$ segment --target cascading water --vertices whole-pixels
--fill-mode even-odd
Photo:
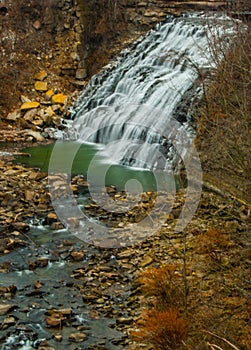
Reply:
[[[228,39],[233,32],[232,22],[227,17],[216,15],[189,14],[179,17],[168,17],[166,23],[160,25],[130,49],[124,52],[113,65],[106,67],[101,73],[94,76],[78,100],[73,119],[73,128],[76,132],[77,141],[69,144],[60,142],[56,143],[51,154],[48,173],[52,176],[49,182],[52,204],[61,222],[75,235],[82,240],[103,247],[119,247],[134,244],[156,232],[164,222],[174,203],[177,179],[181,167],[186,178],[185,201],[175,228],[178,231],[182,231],[192,218],[199,202],[202,184],[202,177],[199,157],[193,144],[194,132],[189,122],[189,109],[196,95],[201,92],[200,73],[214,67],[214,61],[211,53],[210,40],[223,38]],[[69,185],[74,161],[78,152],[82,154],[81,147],[87,143],[99,144],[92,159],[88,163],[86,171],[89,195],[95,205],[101,210],[106,223],[92,220],[78,205]],[[68,193],[58,196],[54,189],[54,175],[58,173],[67,173],[65,186],[69,188]],[[111,198],[107,187],[112,185],[125,194],[125,199],[120,194]],[[126,174],[129,168],[118,164],[132,167],[134,173]],[[138,177],[135,168],[140,168],[142,174]],[[68,217],[78,219],[77,226]],[[62,157],[63,151],[63,170],[59,161]],[[108,179],[113,171],[112,182]],[[146,175],[150,181],[145,181]]]
[[[194,134],[188,123],[188,110],[194,96],[200,92],[199,73],[213,67],[213,62],[209,42],[216,32],[219,38],[224,34],[229,34],[232,30],[229,18],[222,16],[195,14],[191,14],[180,17],[168,17],[166,23],[159,25],[142,40],[134,45],[130,50],[126,50],[112,67],[108,66],[99,74],[93,77],[86,89],[80,97],[75,111],[73,124],[80,142],[89,142],[105,144],[103,155],[108,157],[112,163],[117,163],[150,169],[168,169],[176,167],[180,159],[184,159],[186,152],[192,144]],[[183,111],[182,121],[180,114],[179,110]]]

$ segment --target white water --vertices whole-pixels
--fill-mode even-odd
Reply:
[[[193,14],[177,18],[170,17],[165,24],[160,25],[133,48],[124,52],[112,68],[108,67],[93,78],[79,99],[74,118],[74,126],[79,141],[106,144],[105,153],[113,163],[119,163],[152,169],[152,168],[167,169],[176,166],[179,158],[183,159],[193,140],[193,133],[189,125],[189,109],[194,98],[201,90],[198,78],[198,71],[204,71],[213,67],[214,63],[210,53],[209,43],[212,36],[217,32],[219,36],[233,32],[228,17],[211,15],[206,17],[201,14]],[[178,111],[182,110],[183,118],[182,123],[176,120],[181,116]]]

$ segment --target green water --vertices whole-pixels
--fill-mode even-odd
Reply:
[[[128,184],[131,190],[134,190],[138,193],[142,191],[148,191],[165,190],[173,186],[174,179],[162,171],[156,172],[109,163],[109,159],[106,159],[101,155],[100,148],[93,144],[85,144],[71,141],[65,142],[66,141],[53,144],[26,148],[21,151],[25,153],[29,153],[30,157],[18,157],[15,161],[29,167],[38,168],[41,172],[45,172],[50,174],[65,173],[73,175],[83,175],[88,181],[98,186],[108,186],[113,185],[120,189],[125,189]],[[175,179],[175,185],[177,188],[177,179]]]

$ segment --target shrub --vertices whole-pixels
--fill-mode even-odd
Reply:
[[[145,311],[145,312],[142,316],[141,326],[140,326],[139,330],[132,333],[133,337],[138,341],[146,342],[151,344],[155,350],[179,349],[187,335],[187,327],[186,323],[178,314],[175,309],[170,308],[170,309],[161,312],[154,309]]]
[[[157,310],[162,310],[170,307],[183,305],[185,301],[184,294],[182,287],[183,284],[182,275],[177,272],[174,265],[164,265],[158,268],[150,268],[143,272],[140,278],[139,277],[139,282],[142,283],[142,292],[147,296],[151,296],[155,297],[155,302]]]

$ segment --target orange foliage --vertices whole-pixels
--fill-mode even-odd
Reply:
[[[149,343],[154,346],[154,350],[158,350],[179,349],[187,335],[187,327],[186,323],[178,314],[174,309],[171,308],[165,311],[161,312],[154,309],[145,311],[142,317],[141,325],[139,330],[131,333],[136,340],[144,342]]]
[[[139,282],[142,283],[142,292],[147,296],[152,296],[156,298],[156,308],[163,310],[167,308],[167,307],[180,306],[184,303],[184,292],[181,286],[183,285],[182,280],[181,274],[178,274],[174,265],[164,265],[158,268],[150,268],[143,272],[140,278],[139,277]]]
[[[206,233],[202,233],[199,237],[199,241],[198,243],[200,252],[209,254],[213,252],[216,252],[220,250],[222,251],[226,251],[229,247],[231,242],[230,241],[228,235],[223,230],[216,228],[212,227],[208,229]]]

